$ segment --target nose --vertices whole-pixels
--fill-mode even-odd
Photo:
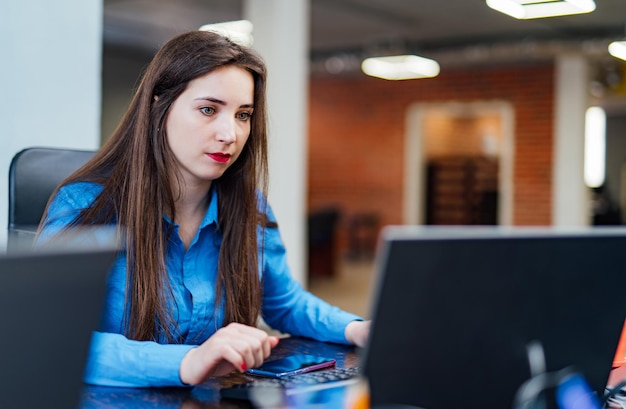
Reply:
[[[227,144],[233,144],[236,140],[236,126],[234,118],[229,118],[226,116],[221,116],[220,120],[217,128],[216,137],[218,141]]]

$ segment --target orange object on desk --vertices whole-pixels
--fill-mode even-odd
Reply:
[[[622,330],[622,332],[618,344],[615,356],[614,355],[613,368],[622,366],[626,364],[626,323]]]

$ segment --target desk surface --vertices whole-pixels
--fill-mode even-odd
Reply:
[[[246,377],[242,374],[233,374],[225,377],[214,378],[194,388],[116,388],[92,386],[87,385],[84,389],[82,403],[79,409],[102,409],[106,408],[125,409],[153,408],[166,409],[230,409],[251,408],[250,404],[244,401],[220,401],[219,388],[245,382]],[[302,338],[293,337],[280,340],[279,344],[272,352],[271,359],[283,357],[292,353],[308,353],[314,355],[332,357],[337,360],[337,367],[354,367],[359,365],[358,350],[353,347],[328,343],[324,343]],[[626,378],[626,366],[613,370],[608,385],[613,385]]]
[[[250,406],[247,402],[227,401],[220,401],[219,388],[245,382],[245,376],[241,374],[233,374],[225,377],[215,378],[193,388],[116,388],[92,386],[87,385],[84,390],[80,409],[102,409],[106,408],[127,409],[149,408],[178,409],[231,408],[249,408]],[[356,348],[348,346],[319,342],[302,338],[282,338],[279,344],[272,352],[270,359],[280,358],[295,352],[331,357],[337,359],[337,367],[354,367],[358,365],[358,356]]]

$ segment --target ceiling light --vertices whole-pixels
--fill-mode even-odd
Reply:
[[[588,13],[594,11],[596,7],[594,0],[486,0],[487,5],[493,9],[518,19],[529,19],[549,17],[584,13]]]
[[[600,107],[591,107],[586,110],[585,121],[584,152],[584,176],[585,184],[590,187],[598,187],[602,186],[605,180],[605,171],[606,165],[605,161],[606,153],[606,115],[604,110]]]
[[[611,43],[610,42],[608,49],[609,53],[613,56],[620,59],[625,60],[626,60],[626,41],[615,41]]]
[[[439,65],[436,61],[415,55],[399,55],[397,56],[375,57],[365,59],[361,64],[361,68],[364,73],[370,76],[391,80],[401,80],[436,77],[440,71]]]
[[[218,33],[226,37],[239,44],[250,47],[253,43],[253,38],[252,34],[253,30],[253,24],[247,20],[236,20],[238,21],[222,22],[224,23],[207,24],[200,27],[199,30],[204,31],[210,31]]]

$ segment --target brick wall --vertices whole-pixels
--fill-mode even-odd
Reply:
[[[404,150],[407,107],[414,103],[442,103],[449,102],[504,101],[510,103],[514,110],[514,197],[513,224],[518,225],[547,225],[551,223],[551,189],[553,126],[553,99],[554,68],[551,62],[524,65],[456,70],[444,69],[439,77],[432,79],[392,82],[359,75],[350,78],[312,77],[310,89],[309,156],[309,181],[308,200],[309,210],[332,205],[340,208],[344,217],[340,230],[341,241],[346,239],[346,222],[351,215],[371,212],[379,215],[381,225],[402,223],[403,208]]]

